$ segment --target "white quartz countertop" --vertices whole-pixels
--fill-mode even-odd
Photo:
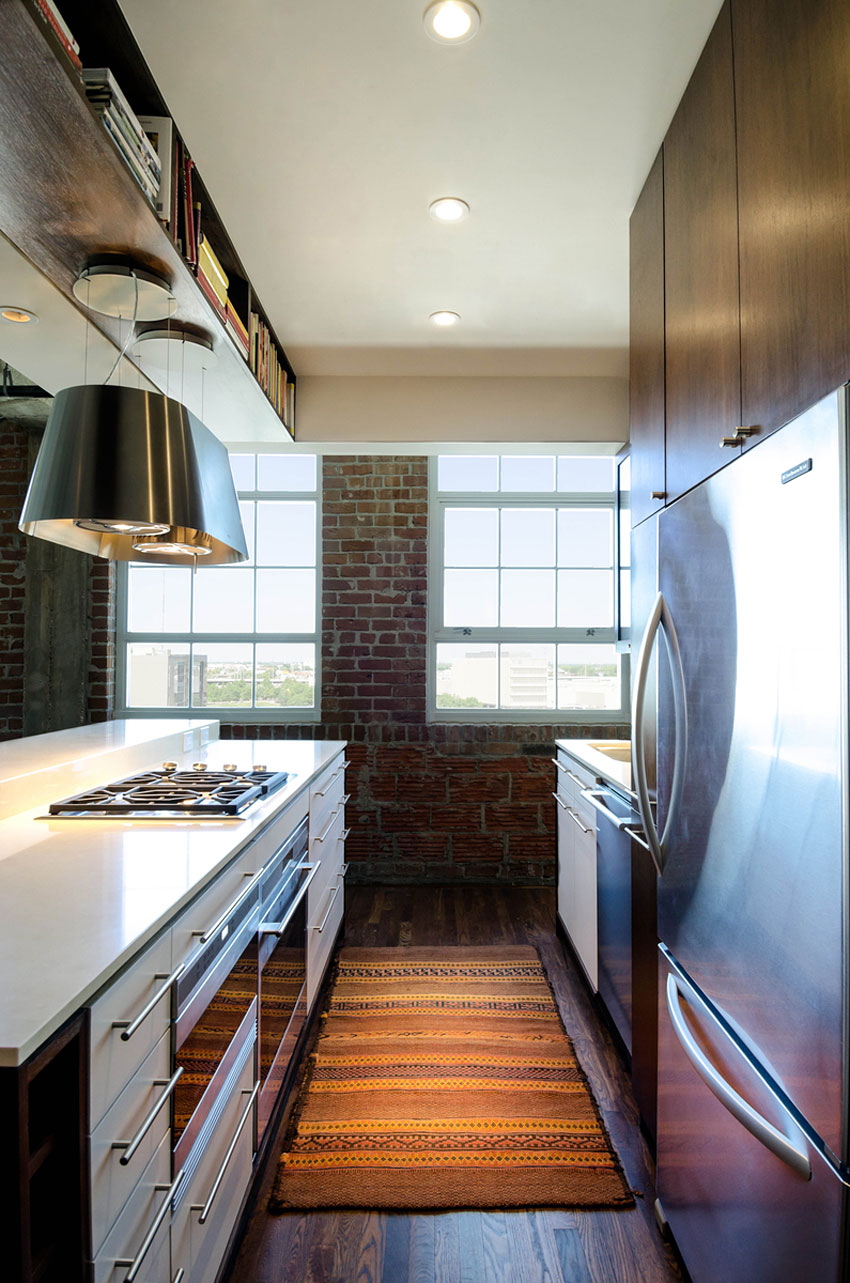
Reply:
[[[280,814],[345,747],[342,741],[214,740],[204,747],[169,755],[184,769],[201,760],[216,768],[232,760],[242,768],[259,764],[291,773],[287,783],[240,819],[203,820],[92,820],[44,818],[49,795],[30,808],[0,821],[0,1065],[19,1065],[211,881],[263,825]],[[96,752],[97,728],[107,743],[125,742],[115,724],[62,732],[56,753],[65,761],[78,733],[82,750]],[[34,740],[17,742],[19,763],[30,753],[36,770],[46,769],[45,752],[34,753]],[[147,767],[160,766],[159,738],[149,735]],[[106,749],[98,762],[104,783],[117,777]],[[137,748],[143,732],[127,731]]]
[[[595,748],[591,742],[580,739],[556,739],[556,746],[572,756],[576,761],[610,784],[629,795],[633,793],[631,761],[622,762],[612,758]],[[629,745],[629,740],[616,741],[626,749]]]

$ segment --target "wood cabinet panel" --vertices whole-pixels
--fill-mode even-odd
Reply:
[[[666,484],[668,502],[690,489],[740,453],[740,448],[721,447],[720,439],[734,434],[740,420],[740,322],[736,148],[731,13],[726,0],[699,60],[664,141],[664,225],[666,436]]]
[[[633,526],[664,505],[665,486],[664,250],[663,155],[659,152],[630,219],[630,437],[632,452],[631,520]],[[661,498],[652,499],[653,491]]]
[[[850,20],[845,0],[732,0],[739,188],[743,423],[760,425],[760,437],[781,425],[850,377]]]

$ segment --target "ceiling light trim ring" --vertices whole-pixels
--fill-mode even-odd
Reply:
[[[458,45],[471,40],[478,32],[480,25],[480,14],[475,5],[468,0],[435,0],[426,8],[423,18],[426,32],[430,38],[441,44]],[[462,19],[466,19],[465,26]]]

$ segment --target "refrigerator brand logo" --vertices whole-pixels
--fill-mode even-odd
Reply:
[[[782,485],[794,480],[812,470],[812,459],[809,458],[782,473],[781,478]]]

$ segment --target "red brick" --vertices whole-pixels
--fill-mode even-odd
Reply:
[[[490,835],[465,833],[453,835],[452,842],[453,860],[459,864],[476,861],[500,861],[504,856],[504,838]]]

